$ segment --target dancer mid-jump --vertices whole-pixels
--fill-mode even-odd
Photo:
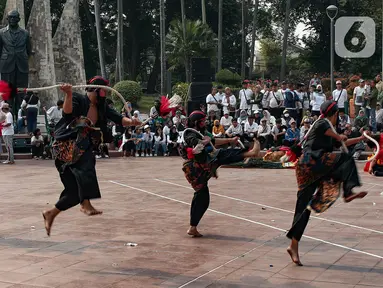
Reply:
[[[315,122],[313,126],[307,133],[302,147],[303,149],[302,154],[296,166],[296,174],[298,185],[298,192],[294,218],[292,227],[288,232],[287,237],[292,239],[291,244],[287,250],[293,262],[299,266],[302,266],[299,256],[298,249],[298,245],[309,220],[311,210],[318,212],[323,212],[335,202],[339,195],[340,184],[342,183],[344,192],[343,195],[345,202],[349,202],[357,198],[362,198],[366,196],[367,192],[353,193],[351,189],[361,186],[355,162],[353,157],[346,153],[337,154],[333,153],[334,146],[340,146],[342,140],[348,146],[355,144],[365,139],[364,136],[352,139],[347,139],[346,135],[340,135],[335,132],[333,128],[337,122],[339,109],[335,101],[326,101],[321,106],[321,118]]]
[[[244,151],[239,149],[216,149],[210,145],[220,146],[238,142],[238,138],[214,138],[205,128],[206,116],[202,111],[194,111],[189,115],[188,127],[193,129],[186,129],[183,133],[183,158],[186,160],[183,165],[183,169],[186,178],[195,191],[191,206],[190,217],[190,227],[186,233],[194,237],[199,237],[203,236],[197,231],[197,226],[209,206],[210,198],[208,184],[209,178],[217,176],[216,171],[221,165],[226,165],[243,161],[246,158],[258,158],[260,149],[258,141],[256,141],[252,150],[248,151]]]
[[[101,214],[102,211],[95,209],[90,202],[91,199],[101,198],[95,167],[95,158],[92,152],[94,147],[98,147],[103,138],[103,135],[107,135],[107,120],[111,120],[118,125],[127,126],[136,126],[141,122],[124,117],[116,111],[108,106],[106,102],[106,91],[103,89],[95,89],[87,88],[86,95],[72,93],[72,86],[68,84],[63,84],[60,89],[65,92],[62,118],[55,128],[55,142],[53,145],[53,150],[55,158],[55,165],[60,174],[60,177],[64,187],[59,199],[54,208],[43,212],[46,231],[49,237],[54,219],[59,213],[79,204],[81,205],[80,211],[89,216]],[[97,76],[88,81],[88,84],[108,86],[109,82],[101,77]]]

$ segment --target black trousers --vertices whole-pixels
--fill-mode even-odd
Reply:
[[[191,204],[190,217],[190,225],[193,226],[198,226],[199,223],[209,206],[210,202],[210,195],[208,186],[206,185],[200,190],[194,193],[194,196]]]
[[[318,180],[298,192],[293,223],[292,227],[287,234],[287,237],[291,239],[293,238],[300,241],[306,227],[308,223],[311,212],[307,208],[307,207],[315,192],[320,182],[332,179],[343,182],[343,197],[345,198],[351,195],[354,187],[360,186],[359,178],[356,165],[354,159],[349,154],[341,154],[341,157],[327,175],[330,175]]]
[[[64,211],[81,203],[86,200],[101,198],[101,195],[97,179],[95,167],[96,162],[91,149],[88,149],[75,164],[66,167],[62,169],[64,163],[58,160],[55,161],[56,167],[60,173],[60,178],[64,186],[64,190],[62,192],[58,201],[55,206],[59,211]]]
[[[43,155],[44,149],[44,145],[40,144],[38,147],[34,145],[31,147],[32,153],[32,157],[42,157]]]

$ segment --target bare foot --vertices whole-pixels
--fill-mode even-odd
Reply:
[[[98,210],[92,206],[89,200],[84,200],[81,205],[80,211],[84,213],[84,214],[88,216],[92,216],[99,215],[103,213],[101,210]]]
[[[245,157],[244,164],[247,164],[249,162],[250,158],[257,158],[259,157],[260,149],[260,145],[258,141],[256,140],[254,140],[254,143],[253,148],[244,154]]]
[[[298,266],[302,266],[304,265],[300,262],[299,255],[298,251],[295,251],[290,245],[287,250],[287,251],[289,254],[293,262]]]
[[[53,222],[55,218],[58,214],[60,211],[56,208],[55,208],[52,210],[42,212],[42,215],[44,219],[44,223],[47,235],[50,236],[50,234]]]
[[[197,226],[192,226],[188,229],[187,234],[198,238],[198,237],[202,237],[203,235],[199,233],[196,227]]]
[[[352,193],[352,194],[343,200],[347,203],[348,203],[358,198],[361,199],[365,197],[368,193],[366,192],[360,192],[358,193]]]

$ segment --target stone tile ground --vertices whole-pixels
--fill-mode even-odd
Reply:
[[[219,169],[219,180],[211,180],[211,208],[202,221],[199,229],[206,236],[198,240],[187,237],[189,206],[193,193],[183,176],[181,169],[181,160],[177,158],[114,159],[98,161],[97,167],[103,198],[94,202],[95,206],[104,210],[104,215],[97,217],[84,217],[77,207],[64,213],[57,218],[50,239],[45,234],[41,212],[55,203],[62,189],[58,175],[51,161],[19,161],[13,166],[2,166],[0,180],[0,287],[24,288],[41,287],[91,287],[114,288],[147,287],[239,287],[318,288],[335,287],[344,288],[383,287],[383,198],[380,194],[383,190],[383,180],[366,175],[361,176],[366,190],[371,194],[366,198],[347,205],[341,201],[319,218],[311,218],[306,234],[309,238],[302,239],[301,250],[304,267],[293,267],[285,250],[289,242],[283,233],[291,224],[296,196],[294,170]],[[136,247],[125,246],[129,242],[138,243]]]

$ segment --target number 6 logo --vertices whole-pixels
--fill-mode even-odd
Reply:
[[[375,23],[373,19],[369,17],[363,17],[341,17],[336,21],[335,28],[335,50],[336,54],[340,57],[347,58],[368,58],[372,56],[375,52],[376,42],[375,38],[376,30]]]

